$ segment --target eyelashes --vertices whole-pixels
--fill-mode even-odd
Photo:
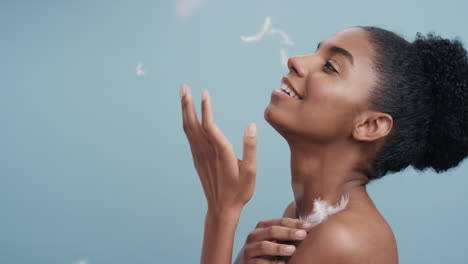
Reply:
[[[335,73],[339,73],[338,72],[335,68],[330,62],[331,61],[327,61],[325,65],[324,66],[326,69],[334,71]]]

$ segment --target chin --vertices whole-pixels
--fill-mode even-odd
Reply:
[[[281,135],[286,138],[286,135],[290,134],[291,128],[287,121],[288,121],[288,117],[284,115],[284,112],[281,112],[281,108],[280,110],[276,105],[270,104],[265,108],[264,113],[264,119]]]

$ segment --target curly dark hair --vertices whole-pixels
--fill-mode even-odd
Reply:
[[[397,172],[411,165],[415,168],[421,170],[432,168],[437,172],[442,172],[458,165],[468,155],[468,60],[467,53],[460,41],[444,39],[431,32],[424,37],[420,32],[416,34],[415,40],[411,43],[394,33],[381,28],[358,26],[369,34],[374,47],[375,55],[373,68],[378,74],[377,84],[371,95],[371,103],[376,110],[386,113],[392,116],[394,124],[386,142],[372,162],[372,169],[366,173],[370,181],[383,177],[390,172]]]

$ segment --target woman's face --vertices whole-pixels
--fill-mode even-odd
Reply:
[[[373,49],[368,33],[364,30],[359,28],[348,28],[334,34],[321,42],[316,52],[308,55],[291,57],[288,61],[289,74],[283,79],[287,79],[302,99],[291,98],[284,92],[279,93],[274,91],[271,96],[271,100],[264,112],[265,119],[281,134],[288,140],[312,140],[316,142],[328,142],[349,137],[358,114],[369,107],[368,103],[371,89],[376,85],[376,75],[372,67]]]

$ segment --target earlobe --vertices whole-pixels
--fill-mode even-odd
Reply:
[[[375,113],[375,111],[372,115],[368,116],[364,119],[357,123],[352,133],[354,138],[359,141],[374,141],[387,136],[390,132],[393,124],[393,120],[391,116],[387,114],[383,113]]]

